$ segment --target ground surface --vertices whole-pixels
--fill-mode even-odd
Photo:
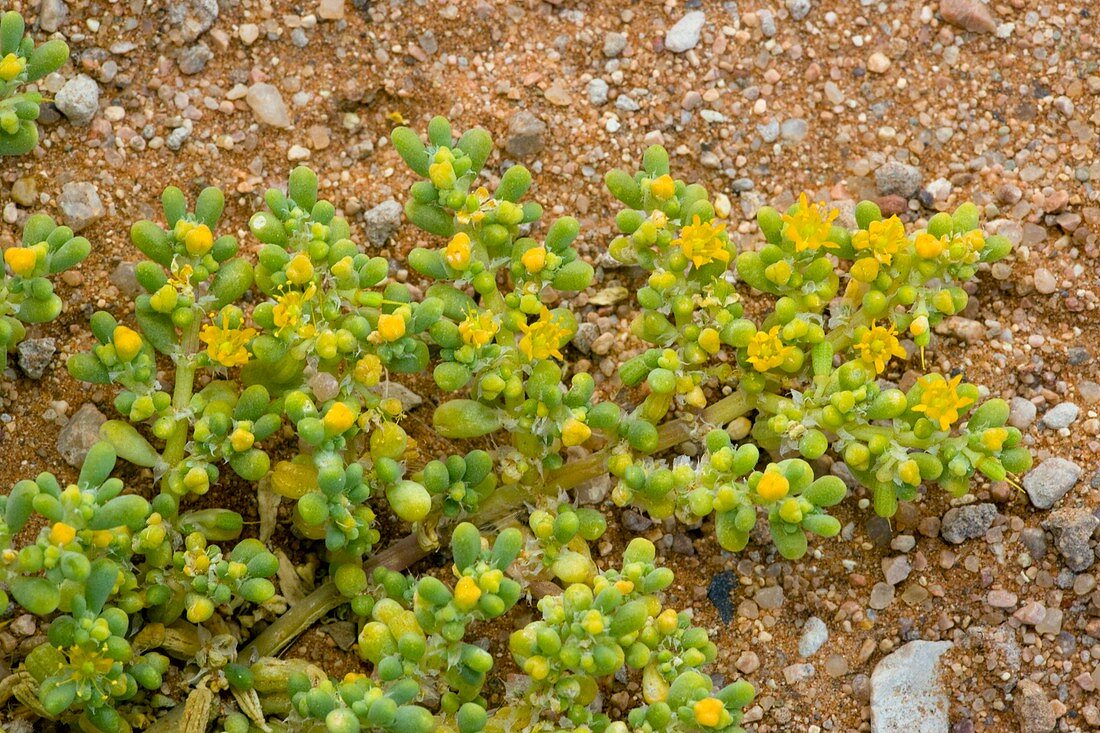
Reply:
[[[53,91],[80,72],[99,84],[98,113],[82,127],[47,109],[41,151],[0,164],[5,247],[32,209],[60,216],[57,200],[65,183],[91,182],[104,209],[83,231],[94,247],[79,273],[59,288],[69,304],[59,322],[31,334],[56,338],[58,352],[42,379],[32,381],[14,367],[4,380],[0,486],[47,469],[73,477],[56,448],[58,428],[86,402],[111,416],[111,393],[74,383],[62,366],[67,355],[88,347],[87,316],[100,307],[125,316],[135,287],[124,264],[135,260],[127,229],[136,218],[156,217],[160,190],[173,183],[192,196],[206,184],[227,190],[227,231],[237,230],[245,253],[256,249],[245,225],[266,187],[283,183],[293,160],[306,160],[322,177],[324,194],[346,213],[363,242],[363,212],[390,198],[401,198],[411,178],[385,140],[396,119],[422,128],[433,114],[446,114],[461,128],[480,124],[506,142],[517,112],[528,111],[546,124],[541,141],[521,157],[536,177],[533,194],[552,213],[573,213],[583,222],[583,253],[596,262],[609,239],[611,206],[599,180],[608,167],[635,164],[647,143],[664,142],[679,176],[697,179],[732,200],[731,228],[747,242],[756,240],[750,214],[763,202],[787,202],[802,189],[837,202],[872,196],[914,223],[969,198],[981,205],[992,226],[1020,244],[1014,257],[981,276],[964,318],[950,321],[930,355],[931,365],[1038,406],[1038,418],[1016,407],[1038,461],[1060,455],[1081,467],[1082,478],[1057,507],[1100,512],[1098,253],[1100,249],[1100,10],[1090,1],[995,0],[989,32],[968,32],[942,18],[965,3],[954,1],[742,0],[727,2],[379,2],[371,4],[223,0],[217,19],[203,18],[202,2],[71,1],[56,28],[74,50],[71,64],[45,83]],[[734,557],[721,552],[708,532],[667,531],[632,517],[610,534],[607,562],[615,562],[628,527],[657,539],[678,577],[671,596],[713,630],[720,649],[717,672],[728,680],[743,675],[760,690],[748,727],[759,732],[869,729],[868,677],[879,659],[911,639],[955,641],[946,664],[953,731],[1082,730],[1100,728],[1100,604],[1096,566],[1071,573],[1042,527],[1053,515],[1030,507],[1026,495],[1002,485],[984,487],[962,501],[993,501],[999,513],[984,536],[953,547],[938,537],[948,499],[935,494],[905,507],[890,528],[855,498],[842,510],[843,536],[794,565],[758,548]],[[601,334],[577,368],[610,375],[621,354],[637,348],[625,335],[629,302],[596,307],[587,301],[599,289],[632,283],[630,272],[600,269],[601,281],[572,305]],[[665,31],[692,9],[706,14],[700,39],[684,54],[665,49]],[[722,570],[735,576],[733,621],[723,624],[705,589]],[[813,615],[824,621],[830,640],[806,661],[796,651],[803,625]],[[259,81],[275,86],[288,111],[250,108],[244,93]],[[404,225],[388,246],[368,245],[371,252],[399,259],[421,236]],[[332,660],[333,636],[312,630],[297,651]],[[1043,415],[1061,402],[1080,408],[1066,428],[1045,428]],[[887,160],[915,167],[899,187],[874,175]],[[251,496],[240,486],[223,489],[218,497],[254,518]],[[912,568],[894,587],[884,586],[884,565],[902,555]],[[309,551],[282,533],[275,538],[304,561]],[[331,664],[334,674],[357,664],[349,653]],[[47,0],[47,19],[66,6]],[[16,2],[31,22],[37,7]],[[430,425],[428,404],[413,416]],[[431,401],[426,383],[410,383]],[[20,643],[8,633],[5,652]]]

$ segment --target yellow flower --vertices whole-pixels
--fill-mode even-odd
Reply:
[[[272,312],[275,325],[280,329],[287,328],[294,328],[302,324],[306,304],[316,293],[316,287],[312,284],[304,291],[290,291],[279,296]]]
[[[766,471],[761,477],[757,485],[756,490],[759,496],[767,502],[772,502],[786,497],[789,491],[789,482],[787,478],[777,471]]]
[[[779,335],[780,327],[774,326],[767,332],[759,331],[753,335],[747,347],[747,360],[758,372],[764,372],[781,365],[794,351],[794,347],[783,343]]]
[[[864,250],[869,250],[869,254],[882,265],[888,265],[892,263],[894,255],[906,246],[908,242],[903,224],[897,216],[893,216],[886,220],[872,221],[867,230],[858,230],[852,236],[852,243],[857,252]]]
[[[715,354],[721,347],[721,343],[720,336],[717,330],[708,326],[702,330],[697,341],[705,351],[710,354]]]
[[[464,343],[476,347],[481,347],[490,343],[498,332],[499,327],[491,311],[486,311],[479,314],[471,310],[459,325],[459,331]]]
[[[33,271],[37,263],[37,254],[33,248],[25,247],[11,247],[4,251],[4,260],[16,275],[24,277],[29,276]]]
[[[569,332],[553,320],[553,316],[549,310],[544,307],[540,315],[539,320],[532,324],[522,324],[521,329],[524,334],[521,338],[518,345],[519,349],[529,360],[544,359],[554,356],[559,359],[564,358],[560,350],[563,341],[568,338]]]
[[[779,515],[785,521],[794,524],[799,524],[803,518],[803,511],[797,498],[786,498],[780,506],[779,511]]]
[[[941,430],[948,430],[960,417],[959,410],[974,402],[973,398],[960,395],[957,391],[963,375],[957,375],[949,381],[939,375],[927,375],[917,380],[922,390],[919,404],[913,407],[912,411],[923,413],[925,417],[938,424]]]
[[[391,342],[395,341],[403,337],[406,332],[406,324],[404,316],[400,309],[391,314],[380,314],[378,320],[377,332],[384,341]]]
[[[253,433],[243,427],[237,427],[230,436],[230,444],[235,452],[242,453],[248,450],[254,445],[255,439]]]
[[[721,719],[721,715],[725,710],[724,704],[716,698],[712,697],[706,697],[694,703],[693,709],[693,714],[696,721],[700,726],[715,728],[719,726]]]
[[[51,528],[49,535],[49,540],[52,544],[60,546],[66,545],[74,541],[76,536],[76,529],[70,525],[63,522],[56,522]]]
[[[473,194],[476,207],[473,213],[464,209],[455,212],[456,220],[461,224],[476,224],[481,222],[485,217],[487,211],[496,208],[496,201],[491,197],[487,188],[483,187],[479,187]]]
[[[299,253],[288,263],[285,269],[287,278],[294,284],[299,285],[304,284],[312,279],[314,274],[314,270],[309,256],[304,253]]]
[[[677,245],[686,257],[692,261],[696,268],[702,267],[717,260],[728,264],[730,257],[730,253],[725,242],[721,237],[726,228],[725,224],[714,220],[703,223],[699,217],[695,215],[691,224],[682,227],[679,238],[673,240],[672,244]]]
[[[536,274],[546,267],[547,253],[545,247],[534,247],[524,252],[521,258],[522,263],[529,273]]]
[[[256,334],[256,330],[252,328],[230,327],[228,316],[223,313],[220,325],[210,324],[203,326],[199,337],[201,341],[207,345],[207,354],[214,363],[227,367],[241,366],[248,363],[250,356],[246,346]]]
[[[582,444],[590,437],[592,432],[590,427],[576,418],[568,418],[562,428],[562,441],[565,446],[574,446]]]
[[[200,224],[190,229],[183,238],[185,247],[188,253],[193,256],[199,257],[204,255],[209,252],[213,245],[214,240],[213,235],[208,226],[204,224]]]
[[[469,236],[463,232],[458,232],[450,241],[445,249],[444,256],[447,263],[454,269],[459,271],[463,271],[468,268],[471,257],[471,241]]]
[[[125,362],[131,361],[140,351],[142,347],[142,340],[139,334],[133,330],[123,325],[115,326],[112,336],[116,352],[120,359]]]
[[[897,332],[892,324],[886,327],[879,326],[872,323],[871,328],[867,330],[853,346],[859,353],[859,359],[869,366],[873,366],[877,374],[881,374],[892,357],[905,358],[907,353],[901,346],[897,337]]]
[[[652,181],[650,185],[650,190],[659,200],[666,200],[672,197],[675,192],[675,183],[669,174],[665,174]]]
[[[915,248],[919,256],[925,259],[935,259],[941,254],[945,247],[945,243],[940,239],[926,232],[922,232],[915,237]]]
[[[354,370],[354,377],[358,382],[367,387],[371,387],[376,386],[380,382],[383,370],[381,361],[379,357],[373,354],[367,354],[360,359],[356,364]]]
[[[353,411],[343,402],[334,402],[322,419],[327,432],[333,435],[341,435],[354,425],[358,415]]]
[[[468,610],[474,607],[477,603],[482,595],[482,591],[472,577],[468,576],[463,576],[457,581],[454,592],[454,598],[457,606],[461,609]]]
[[[14,53],[8,53],[0,62],[0,80],[7,82],[11,81],[21,74],[26,67],[26,60],[18,56]]]
[[[801,193],[798,206],[794,214],[783,214],[782,219],[785,225],[783,234],[794,243],[796,252],[826,248],[837,248],[837,244],[828,240],[832,223],[837,217],[839,212],[833,209],[827,209],[823,202],[811,204],[806,194]]]

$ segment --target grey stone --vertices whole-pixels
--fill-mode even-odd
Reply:
[[[765,143],[771,143],[778,139],[780,132],[780,126],[777,120],[773,119],[762,125],[757,125],[757,129],[762,138]]]
[[[255,119],[262,124],[280,128],[289,128],[291,124],[287,108],[279,90],[271,84],[261,82],[252,85],[248,90],[245,99],[252,111]]]
[[[133,297],[145,292],[136,278],[135,269],[135,263],[123,261],[116,266],[109,276],[109,281],[118,289],[121,294],[131,297]]]
[[[61,210],[66,224],[77,233],[89,225],[97,221],[105,215],[106,211],[94,184],[89,182],[71,182],[64,185],[58,200],[58,204]]]
[[[366,211],[363,215],[366,239],[372,245],[380,248],[386,246],[395,232],[399,229],[402,220],[403,206],[394,199],[388,199]]]
[[[806,120],[801,118],[792,118],[783,122],[781,126],[780,133],[784,140],[791,142],[801,142],[805,137],[808,131],[808,124]]]
[[[41,379],[56,353],[56,343],[54,338],[46,338],[26,339],[18,344],[18,363],[23,372],[31,379],[36,380]]]
[[[166,146],[169,150],[178,151],[183,145],[185,141],[189,138],[192,131],[190,126],[184,125],[174,129],[166,138]]]
[[[814,655],[829,639],[829,634],[826,624],[819,618],[815,616],[809,618],[804,625],[798,646],[798,650],[801,657],[808,658]]]
[[[870,681],[871,733],[946,733],[949,729],[949,704],[948,693],[942,681],[939,661],[941,656],[952,647],[951,642],[917,640],[906,644],[879,662],[872,674]]]
[[[799,21],[805,18],[811,10],[811,4],[810,0],[786,0],[786,6],[793,20]]]
[[[1078,406],[1070,402],[1063,402],[1053,407],[1044,414],[1042,421],[1045,427],[1056,430],[1069,427],[1077,419],[1079,412]]]
[[[609,86],[607,82],[602,79],[597,77],[592,79],[587,86],[587,93],[590,103],[596,106],[600,106],[608,102]]]
[[[639,104],[627,95],[622,94],[615,100],[615,105],[618,109],[629,112],[638,111],[640,108]]]
[[[763,35],[767,38],[771,38],[775,36],[777,32],[774,13],[769,8],[762,8],[756,12],[760,23],[760,28]]]
[[[872,587],[868,604],[870,608],[877,610],[883,610],[891,605],[895,596],[895,589],[893,585],[885,582],[878,582]]]
[[[979,33],[994,33],[997,28],[997,23],[987,6],[977,0],[941,0],[939,8],[941,16],[950,24],[968,31]]]
[[[706,21],[705,14],[701,11],[691,11],[686,14],[666,32],[664,43],[666,49],[675,53],[683,53],[693,48],[698,44],[702,29]]]
[[[505,147],[508,153],[517,158],[524,158],[538,153],[544,148],[545,142],[544,137],[547,127],[543,121],[527,110],[520,110],[513,115],[509,122],[508,136]]]
[[[1045,556],[1047,549],[1046,533],[1041,529],[1032,527],[1028,527],[1021,531],[1020,536],[1021,543],[1027,548],[1028,552],[1032,558],[1038,560]]]
[[[211,27],[219,14],[218,0],[178,0],[167,4],[169,24],[179,27],[184,41],[189,43],[194,41]]]
[[[815,675],[816,671],[812,664],[804,663],[799,664],[793,664],[784,668],[783,673],[785,680],[788,684],[793,684],[810,679]]]
[[[652,521],[646,516],[636,511],[628,509],[621,512],[621,519],[624,527],[629,531],[636,534],[648,530],[652,525]]]
[[[1024,678],[1020,682],[1014,693],[1014,706],[1019,722],[1020,733],[1049,733],[1054,730],[1057,723],[1057,716],[1044,690],[1036,683],[1030,679]]]
[[[774,610],[781,608],[785,599],[785,593],[782,587],[778,586],[766,586],[757,591],[753,599],[761,609]]]
[[[619,32],[610,32],[605,35],[602,52],[606,58],[614,58],[620,55],[627,45],[627,38],[626,34]]]
[[[38,9],[38,23],[41,30],[51,34],[58,31],[68,16],[68,8],[64,0],[41,0]]]
[[[99,429],[106,422],[106,418],[93,403],[86,403],[80,407],[65,426],[59,431],[56,443],[57,451],[69,465],[78,468],[82,465],[84,459],[90,449],[99,439]]]
[[[99,88],[96,82],[90,77],[84,74],[80,74],[65,83],[55,96],[54,102],[58,110],[75,125],[85,125],[91,122],[98,110],[99,104]]]
[[[893,586],[897,585],[906,579],[910,574],[912,570],[912,565],[909,559],[903,555],[893,557],[883,558],[881,563],[886,582]]]
[[[192,75],[197,74],[202,71],[213,57],[213,53],[209,47],[204,43],[199,43],[188,47],[181,51],[177,59],[178,66],[181,72],[186,75]]]
[[[967,505],[950,509],[943,515],[941,527],[941,535],[944,540],[952,544],[960,544],[967,540],[982,537],[992,524],[997,515],[997,510],[995,505],[991,503],[983,503],[974,505]]]
[[[1037,408],[1033,402],[1024,398],[1018,396],[1011,399],[1010,406],[1009,424],[1021,430],[1025,430],[1033,424],[1037,414]]]
[[[399,382],[391,381],[387,381],[381,385],[381,393],[384,398],[396,398],[401,403],[403,411],[410,412],[423,404],[423,398]]]
[[[1048,459],[1024,476],[1023,485],[1033,505],[1041,509],[1049,509],[1075,486],[1081,475],[1081,468],[1071,461],[1058,457]]]
[[[875,182],[879,194],[884,196],[896,195],[908,198],[915,194],[922,184],[922,175],[919,169],[914,166],[895,161],[889,161],[875,171]]]
[[[1074,508],[1063,508],[1051,514],[1044,525],[1053,534],[1055,547],[1063,558],[1067,567],[1074,572],[1083,572],[1092,566],[1096,560],[1096,555],[1089,542],[1100,521],[1094,514],[1086,509]]]

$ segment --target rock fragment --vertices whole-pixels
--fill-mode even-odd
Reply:
[[[948,712],[949,704],[948,693],[942,681],[939,661],[941,656],[953,646],[950,642],[917,640],[906,644],[880,661],[873,671],[870,682],[871,726],[872,733],[947,733],[949,724]]]
[[[686,14],[666,32],[664,43],[666,49],[675,53],[683,53],[693,48],[698,44],[702,29],[705,23],[705,14],[701,11],[691,11]]]

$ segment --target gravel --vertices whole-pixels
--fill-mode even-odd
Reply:
[[[1013,397],[1010,403],[1009,425],[1024,431],[1034,423],[1037,413],[1037,408],[1035,404],[1029,400],[1019,397]]]
[[[41,379],[50,365],[56,352],[56,342],[52,337],[27,339],[18,344],[18,364],[27,377],[34,380]]]
[[[877,169],[874,175],[876,187],[879,194],[885,196],[893,195],[908,198],[915,194],[921,185],[923,178],[919,169],[914,166],[895,161],[889,161]]]
[[[1054,730],[1058,722],[1058,718],[1046,693],[1039,684],[1026,678],[1021,680],[1014,693],[1014,708],[1019,718],[1019,727],[1020,733],[1049,733]]]
[[[403,210],[402,204],[393,199],[388,199],[366,211],[363,215],[366,239],[369,244],[379,248],[385,247],[401,225]]]
[[[700,39],[701,32],[706,20],[705,15],[702,11],[693,11],[686,14],[666,32],[664,43],[665,49],[675,53],[683,53],[692,49],[697,45]]]
[[[997,515],[997,507],[991,503],[972,504],[950,509],[943,515],[941,526],[941,536],[947,542],[953,544],[960,544],[968,540],[982,537],[991,526]]]
[[[607,82],[600,78],[594,78],[587,84],[587,95],[590,103],[597,107],[607,103],[609,92],[609,86]]]
[[[908,643],[880,661],[873,671],[870,681],[871,733],[947,733],[949,724],[948,713],[949,704],[948,693],[941,677],[939,658],[953,646],[950,642],[917,640]]]
[[[210,48],[204,43],[198,43],[183,50],[180,54],[177,60],[181,73],[188,75],[194,75],[200,73],[206,66],[209,61],[212,60],[214,55]]]
[[[99,87],[95,80],[84,74],[79,74],[65,83],[55,96],[54,102],[59,111],[75,125],[87,125],[94,119],[99,107]]]
[[[976,33],[994,33],[998,26],[987,6],[977,0],[941,0],[939,7],[940,13],[945,21],[957,27]]]
[[[290,117],[285,103],[278,89],[269,83],[254,83],[248,90],[245,99],[252,111],[255,119],[262,124],[278,128],[287,128],[291,127]]]
[[[1063,508],[1051,514],[1043,526],[1050,530],[1054,538],[1054,544],[1065,563],[1066,567],[1075,572],[1082,572],[1090,568],[1096,561],[1096,554],[1090,544],[1094,532],[1100,524],[1100,520],[1089,510],[1077,508]]]
[[[58,452],[67,463],[75,468],[79,468],[88,452],[99,439],[99,428],[107,421],[105,416],[93,403],[86,403],[76,412],[59,432],[57,438],[56,445]]]
[[[814,615],[806,621],[798,645],[799,655],[804,658],[808,658],[814,655],[829,639],[829,633],[824,621]]]
[[[78,232],[102,218],[107,213],[95,186],[92,182],[72,182],[64,185],[58,200],[65,224],[72,228],[74,232]]]
[[[546,123],[527,110],[520,110],[513,115],[509,121],[508,134],[505,147],[509,154],[517,158],[527,158],[544,150],[545,142]]]
[[[1064,402],[1055,406],[1045,413],[1042,419],[1043,425],[1048,428],[1057,430],[1067,428],[1076,421],[1079,413],[1079,409],[1077,405],[1070,402]]]
[[[1082,473],[1081,467],[1071,461],[1060,457],[1049,458],[1026,474],[1023,479],[1023,484],[1033,506],[1042,509],[1049,509],[1075,486]]]
[[[179,27],[184,42],[192,42],[211,28],[219,14],[218,0],[179,0],[167,4],[169,24]]]

